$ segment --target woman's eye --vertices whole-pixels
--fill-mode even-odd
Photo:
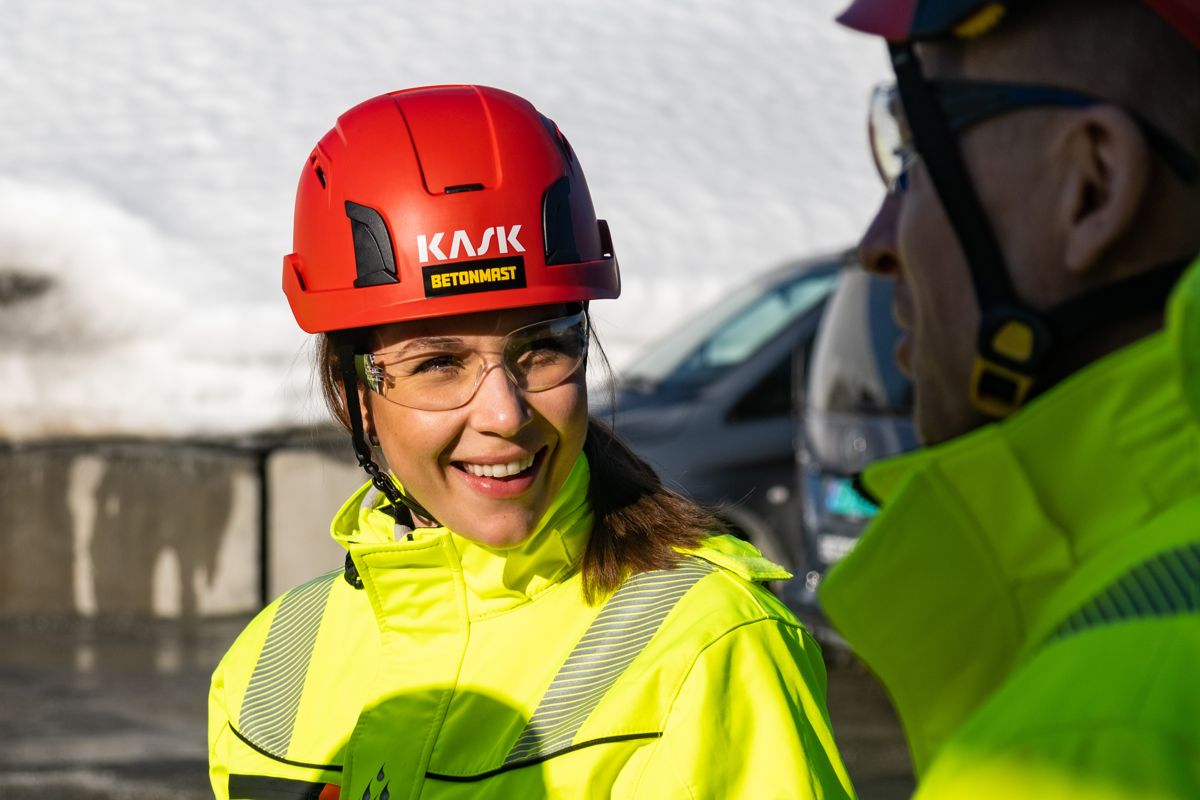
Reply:
[[[534,369],[549,367],[556,367],[572,360],[576,360],[581,356],[580,343],[576,338],[551,336],[530,342],[522,347],[516,358],[516,367],[522,372],[527,374]]]
[[[440,355],[420,360],[412,370],[410,374],[418,374],[443,373],[453,371],[462,367],[462,363],[460,359],[451,355]]]
[[[569,354],[570,347],[568,343],[558,338],[547,337],[530,342],[522,347],[519,358],[519,362],[536,364],[557,360],[563,356]]]

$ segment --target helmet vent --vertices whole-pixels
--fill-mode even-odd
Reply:
[[[325,174],[322,167],[318,164],[316,155],[310,156],[310,164],[312,164],[314,168],[314,173],[323,189],[327,187],[327,182]]]
[[[391,242],[385,222],[377,210],[346,200],[345,205],[347,217],[350,218],[358,278],[354,282],[355,288],[395,283],[399,283]]]
[[[577,263],[580,259],[572,218],[570,199],[571,183],[569,178],[564,175],[548,188],[543,198],[543,230],[545,246],[546,265]]]
[[[467,192],[480,191],[484,189],[484,185],[480,183],[471,183],[444,187],[444,194],[453,194]]]

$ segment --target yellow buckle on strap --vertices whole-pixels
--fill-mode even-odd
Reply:
[[[1036,352],[1036,332],[1030,325],[1022,321],[1009,318],[997,329],[988,343],[990,351],[1008,363],[1004,364],[983,354],[977,354],[973,368],[970,389],[970,399],[976,409],[993,418],[1002,418],[1011,414],[1023,405],[1035,381],[1032,371],[1020,371],[1019,365],[1031,365]]]
[[[980,9],[955,26],[952,30],[956,38],[963,39],[970,39],[977,38],[993,30],[1006,15],[1006,6],[1000,2],[992,2]]]

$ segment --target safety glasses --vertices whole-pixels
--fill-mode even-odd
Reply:
[[[1055,87],[982,81],[946,80],[928,82],[951,131],[957,133],[981,121],[1020,109],[1037,107],[1083,108],[1109,101],[1072,90]],[[918,156],[897,87],[893,82],[874,87],[869,112],[869,137],[876,167],[885,186],[891,194],[907,187],[907,175]],[[1135,121],[1151,149],[1186,183],[1193,183],[1200,172],[1194,157],[1167,134],[1136,112],[1122,107]]]
[[[510,381],[523,392],[537,393],[558,386],[575,374],[586,359],[589,333],[587,316],[581,311],[568,316],[540,322],[512,331],[503,338],[497,353],[479,353],[459,338],[443,336],[414,339],[389,352],[355,355],[358,375],[368,387],[391,402],[411,408],[428,411],[450,410],[466,405],[475,395],[488,372],[501,367]]]

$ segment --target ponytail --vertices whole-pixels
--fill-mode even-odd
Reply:
[[[591,418],[583,449],[590,466],[589,497],[595,519],[582,566],[583,590],[586,601],[592,603],[615,590],[631,574],[674,567],[682,550],[695,549],[710,533],[723,531],[723,525],[711,514],[695,503],[664,487],[652,467],[639,457],[602,422]]]

